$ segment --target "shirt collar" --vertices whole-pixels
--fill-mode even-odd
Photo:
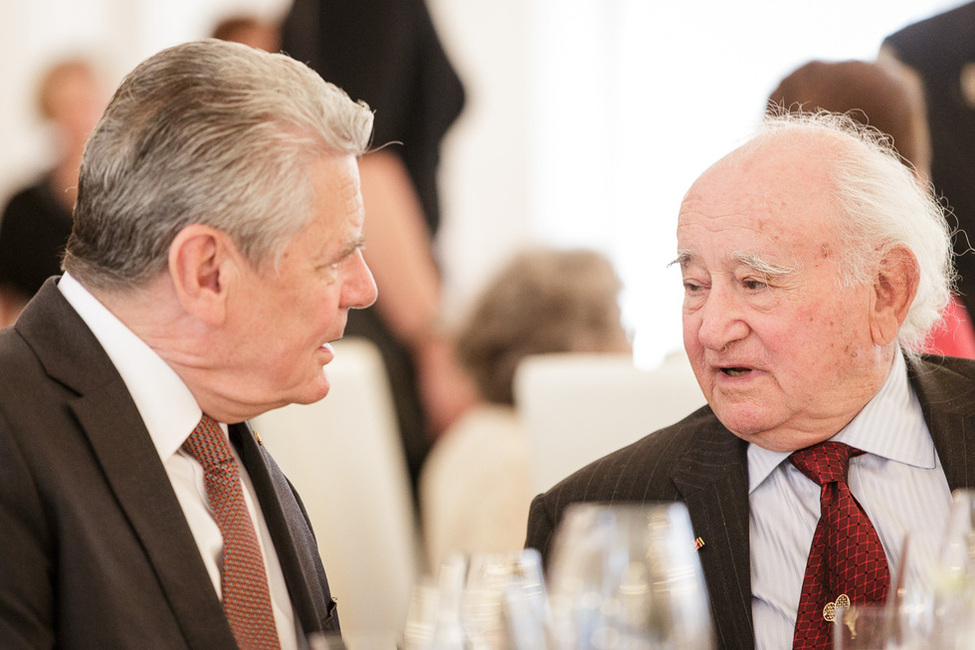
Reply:
[[[64,273],[57,286],[65,298],[89,327],[119,373],[131,396],[144,422],[158,454],[164,462],[176,452],[201,419],[202,412],[191,392],[172,368],[148,345],[125,325],[76,280],[68,273]]]
[[[908,379],[906,361],[898,348],[887,379],[881,389],[854,418],[850,423],[831,438],[871,454],[893,461],[925,469],[933,469],[936,465],[936,451],[922,413],[920,403]],[[758,487],[792,452],[772,452],[754,444],[748,446],[749,494]]]

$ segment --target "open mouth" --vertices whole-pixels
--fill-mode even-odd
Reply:
[[[750,368],[738,367],[730,367],[726,368],[722,368],[721,371],[725,374],[732,377],[737,377],[742,376],[750,372]]]

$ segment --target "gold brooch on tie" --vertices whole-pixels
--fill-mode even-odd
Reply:
[[[830,602],[826,604],[823,610],[823,617],[828,622],[832,622],[835,620],[836,608],[849,608],[851,602],[849,598],[846,594],[841,594],[836,600],[835,602]]]

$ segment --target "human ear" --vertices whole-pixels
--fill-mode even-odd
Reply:
[[[874,343],[880,346],[887,345],[896,339],[901,325],[904,321],[917,292],[919,281],[919,270],[916,258],[910,250],[902,246],[897,246],[886,253],[879,266],[873,288],[871,316],[871,332]]]
[[[233,275],[232,270],[234,262],[230,249],[232,245],[226,235],[219,230],[200,224],[192,224],[182,229],[176,236],[170,246],[168,260],[168,270],[177,298],[185,311],[195,315],[207,324],[218,325],[225,319],[228,285]]]

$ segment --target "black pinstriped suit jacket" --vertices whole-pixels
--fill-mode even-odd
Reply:
[[[552,535],[566,507],[573,502],[627,502],[684,501],[687,506],[696,535],[706,540],[699,553],[708,587],[719,645],[723,649],[752,649],[754,645],[751,610],[747,444],[724,428],[707,406],[681,421],[586,466],[535,499],[530,512],[526,546],[539,549],[547,559]],[[943,465],[950,488],[975,487],[975,361],[925,356],[921,361],[909,364],[909,374]]]

